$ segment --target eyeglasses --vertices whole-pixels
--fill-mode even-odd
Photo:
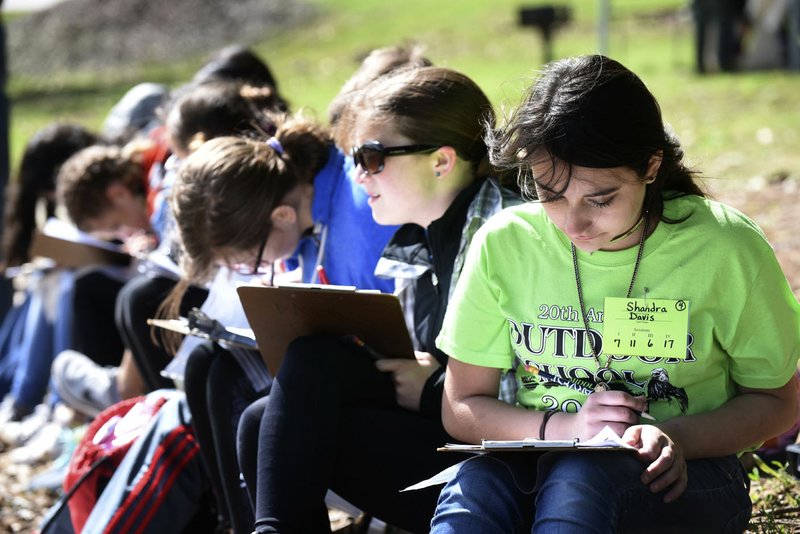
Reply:
[[[266,272],[262,267],[262,259],[267,243],[269,236],[269,231],[263,239],[260,245],[258,250],[253,268],[252,275],[265,274]]]
[[[422,144],[388,147],[384,147],[379,141],[369,141],[358,147],[353,147],[352,154],[355,163],[360,166],[365,173],[369,175],[374,175],[379,173],[385,168],[385,157],[412,154],[422,154],[432,152],[440,148],[440,145]]]
[[[266,274],[270,272],[269,268],[264,266],[262,260],[269,236],[269,233],[267,233],[259,246],[258,252],[255,257],[255,262],[252,266],[245,264],[235,264],[231,266],[231,269],[236,272],[243,275],[251,275],[253,276]]]

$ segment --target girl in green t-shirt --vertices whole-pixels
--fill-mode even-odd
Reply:
[[[800,351],[800,309],[764,236],[754,223],[733,209],[707,199],[684,164],[681,146],[664,126],[656,99],[635,74],[612,59],[596,55],[561,60],[548,65],[505,127],[489,136],[493,163],[518,169],[522,188],[537,201],[503,211],[481,228],[473,241],[436,344],[448,357],[442,415],[447,432],[463,441],[535,439],[588,440],[607,426],[635,450],[481,455],[463,463],[440,497],[431,532],[611,532],[668,527],[680,531],[733,532],[745,529],[751,512],[747,479],[736,455],[789,427],[797,416],[794,374]],[[516,407],[496,400],[503,369],[515,369],[519,387]]]

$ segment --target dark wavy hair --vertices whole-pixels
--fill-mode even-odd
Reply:
[[[665,191],[670,198],[690,194],[706,196],[694,178],[697,172],[683,164],[684,153],[678,141],[664,125],[660,108],[655,98],[638,76],[618,62],[602,55],[588,55],[559,60],[546,65],[537,81],[528,90],[520,106],[512,112],[505,127],[490,131],[487,139],[491,162],[503,168],[517,169],[521,189],[531,198],[535,198],[535,189],[531,169],[536,162],[550,161],[554,170],[558,161],[567,164],[567,179],[572,165],[594,168],[628,167],[643,180],[652,156],[661,157],[661,163],[654,182],[647,187],[644,208],[654,220],[662,217]],[[568,185],[568,179],[562,184],[562,192]],[[557,177],[553,173],[550,180],[555,181]]]
[[[36,132],[27,143],[18,170],[17,179],[8,186],[5,226],[3,237],[3,266],[17,266],[30,260],[28,252],[36,224],[36,207],[40,199],[44,199],[47,218],[55,215],[55,199],[56,177],[63,163],[78,151],[94,144],[98,141],[98,136],[79,124],[53,123]]]
[[[62,166],[56,178],[56,191],[57,201],[65,207],[68,216],[77,227],[83,229],[88,219],[100,216],[112,206],[108,203],[107,191],[109,186],[115,183],[123,184],[135,196],[145,198],[145,172],[143,167],[135,156],[119,147],[102,145],[93,145],[79,151],[70,157]]]
[[[213,57],[198,70],[191,81],[195,84],[202,84],[217,81],[234,81],[246,85],[257,87],[268,87],[272,89],[277,106],[280,111],[288,111],[289,107],[288,103],[278,90],[278,83],[267,63],[252,50],[239,44],[226,47],[216,52]]]
[[[240,135],[271,129],[265,118],[265,113],[280,109],[273,90],[269,87],[255,87],[228,81],[215,81],[187,88],[171,103],[166,119],[166,128],[174,148],[189,154],[205,141],[218,137],[229,135]]]

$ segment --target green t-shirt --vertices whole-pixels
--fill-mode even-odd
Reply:
[[[775,388],[783,386],[794,374],[800,353],[800,308],[764,235],[752,221],[730,207],[692,195],[666,201],[664,216],[671,220],[687,219],[677,224],[660,223],[647,241],[631,297],[689,301],[689,319],[686,358],[616,356],[600,379],[611,383],[612,388],[649,396],[649,413],[661,421],[680,415],[706,412],[719,406],[735,395],[735,383],[752,388]],[[587,395],[551,382],[543,383],[524,368],[531,363],[550,374],[593,385],[598,367],[591,353],[581,316],[569,239],[551,223],[539,203],[529,203],[504,210],[486,223],[472,242],[464,269],[452,298],[436,345],[451,357],[470,364],[509,370],[517,360],[518,402],[526,407],[577,412]],[[577,252],[586,311],[592,335],[602,344],[604,297],[625,297],[630,282],[638,247],[620,251]],[[600,349],[600,362],[605,363],[609,350]]]

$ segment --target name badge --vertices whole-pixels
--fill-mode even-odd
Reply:
[[[663,299],[635,299],[607,297],[604,304],[603,340],[604,346],[603,353],[632,356],[673,358],[686,359],[688,327],[688,301]]]

